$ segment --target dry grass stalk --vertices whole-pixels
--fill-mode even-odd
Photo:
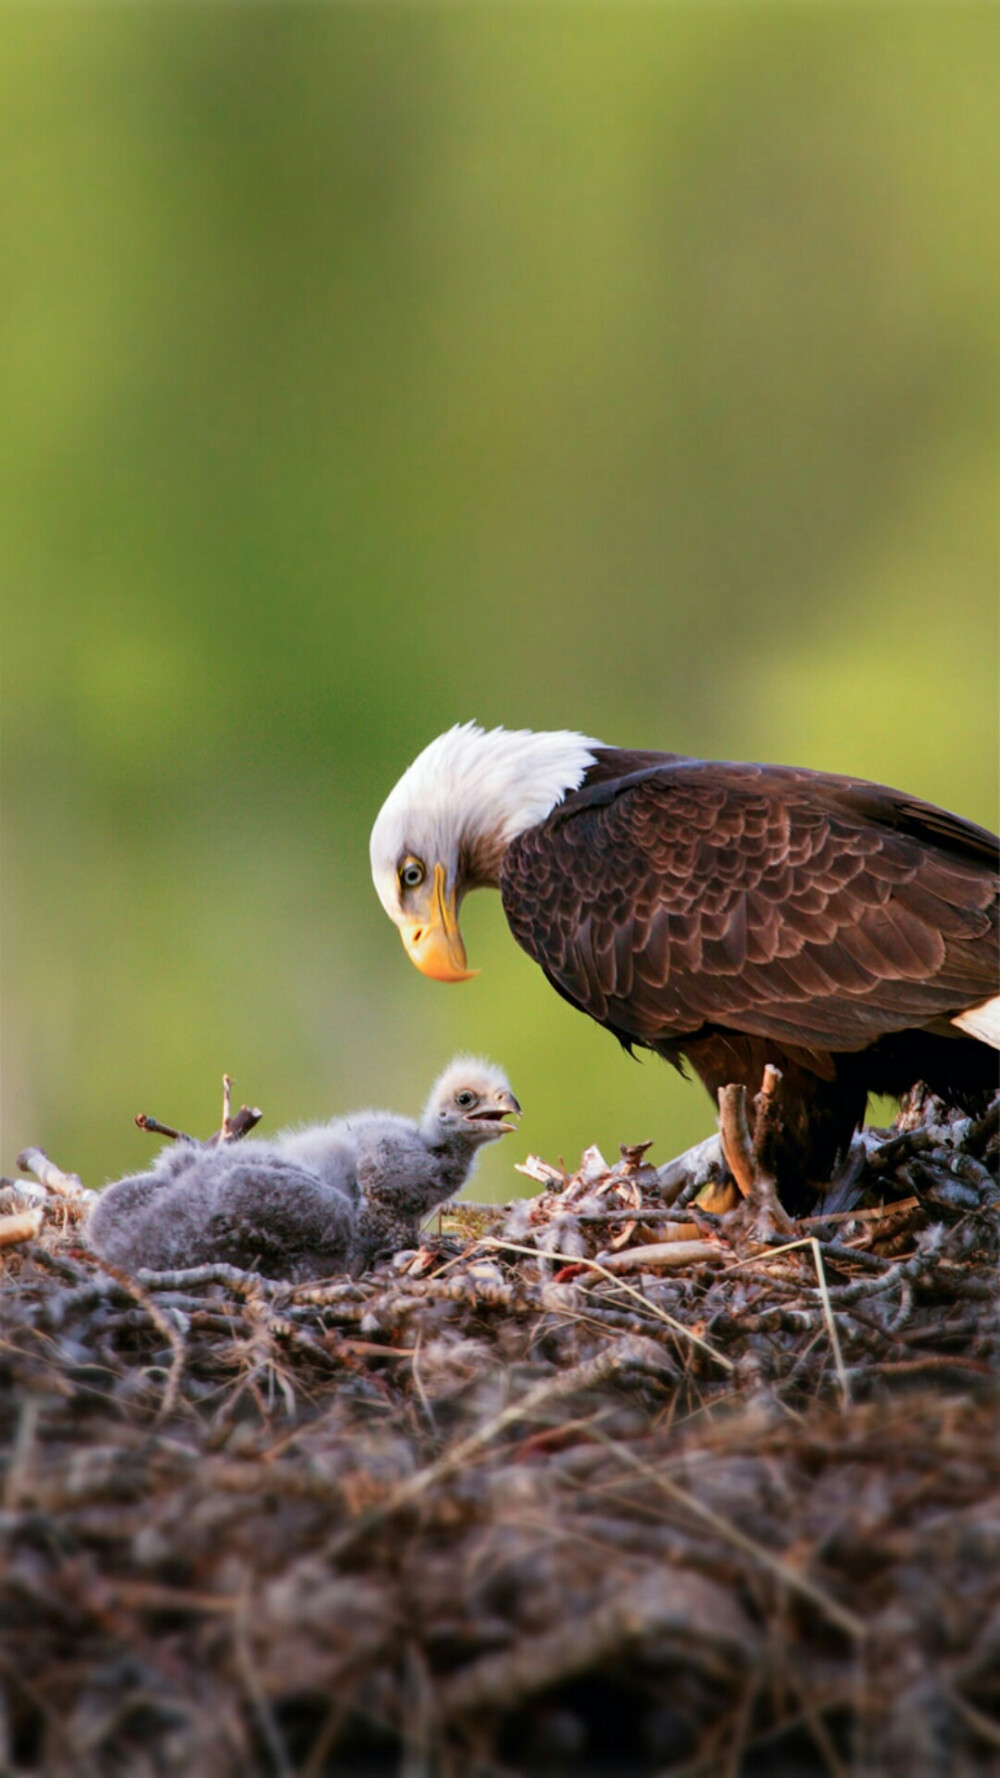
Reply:
[[[721,1514],[709,1507],[696,1496],[636,1457],[631,1451],[612,1440],[606,1440],[619,1461],[637,1473],[648,1477],[658,1489],[693,1516],[704,1521],[727,1542],[744,1551],[781,1581],[791,1592],[798,1592],[847,1635],[859,1641],[865,1637],[865,1627],[862,1620],[785,1561],[744,1533]]]
[[[731,1362],[698,1334],[666,1312],[633,1287],[623,1283],[607,1265],[589,1259],[585,1262],[587,1270],[619,1284],[620,1288],[642,1305],[646,1312],[670,1327],[672,1331],[695,1345],[723,1369],[733,1369]],[[506,1241],[488,1238],[479,1245],[489,1248],[534,1256],[535,1250]],[[581,1263],[576,1256],[546,1248],[544,1257],[574,1266]]]

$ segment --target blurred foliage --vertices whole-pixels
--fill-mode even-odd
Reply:
[[[510,1194],[516,1148],[575,1158],[584,1143],[654,1138],[660,1160],[712,1127],[708,1100],[657,1062],[639,1067],[555,996],[508,936],[496,896],[468,902],[464,927],[478,980],[453,991],[417,977],[370,890],[366,836],[381,799],[419,747],[454,720],[581,728],[622,744],[810,764],[891,781],[992,824],[997,803],[996,471],[1000,10],[981,6],[183,6],[5,6],[0,64],[4,606],[3,1166],[30,1140],[95,1182],[136,1166],[151,1150],[130,1120],[139,1109],[205,1132],[216,1126],[223,1069],[274,1126],[371,1102],[414,1110],[451,1051],[472,1047],[503,1061],[527,1110],[522,1134],[488,1157],[478,1189]]]

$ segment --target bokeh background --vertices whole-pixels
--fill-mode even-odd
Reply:
[[[997,805],[997,472],[1000,9],[990,5],[156,5],[4,5],[0,54],[4,624],[2,1166],[31,1140],[93,1184],[140,1165],[153,1147],[131,1124],[139,1109],[205,1134],[217,1125],[222,1070],[266,1113],[265,1129],[374,1102],[416,1110],[437,1068],[459,1047],[504,1061],[527,1111],[521,1133],[486,1161],[477,1190],[510,1196],[515,1159],[654,1137],[660,1161],[713,1128],[709,1100],[652,1058],[640,1067],[555,996],[508,936],[497,897],[471,898],[463,920],[476,982],[448,989],[416,975],[369,887],[367,833],[380,801],[419,747],[453,721],[577,727],[619,744],[815,765],[892,782],[993,824]]]

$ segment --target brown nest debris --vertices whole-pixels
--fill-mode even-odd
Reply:
[[[132,1278],[97,1263],[78,1245],[84,1188],[32,1151],[35,1184],[4,1184],[0,1216],[31,1218],[31,1235],[5,1248],[0,1296],[5,1450],[0,1597],[0,1769],[23,1778],[346,1778],[361,1773],[450,1778],[548,1774],[693,1778],[985,1774],[1000,1770],[1000,1487],[997,1112],[976,1124],[919,1101],[892,1132],[870,1132],[817,1215],[781,1227],[754,1165],[753,1117],[734,1120],[745,1178],[734,1189],[716,1139],[658,1171],[641,1145],[609,1165],[592,1149],[574,1174],[529,1160],[540,1194],[502,1211],[460,1205],[423,1247],[364,1277],[293,1286],[220,1265]]]

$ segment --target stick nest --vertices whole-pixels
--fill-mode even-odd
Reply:
[[[716,1142],[656,1171],[640,1146],[609,1167],[593,1149],[573,1175],[529,1161],[542,1193],[502,1211],[463,1205],[422,1248],[359,1280],[294,1287],[222,1266],[129,1278],[86,1255],[76,1229],[87,1194],[36,1151],[25,1157],[39,1184],[5,1187],[0,1218],[31,1218],[3,1251],[4,1566],[0,1578],[0,1768],[50,1778],[311,1778],[401,1772],[412,1778],[554,1774],[987,1775],[1000,1765],[1000,1501],[997,1118],[957,1119],[923,1098],[893,1131],[867,1135],[839,1201],[790,1229],[764,1226],[752,1190],[731,1210]]]

